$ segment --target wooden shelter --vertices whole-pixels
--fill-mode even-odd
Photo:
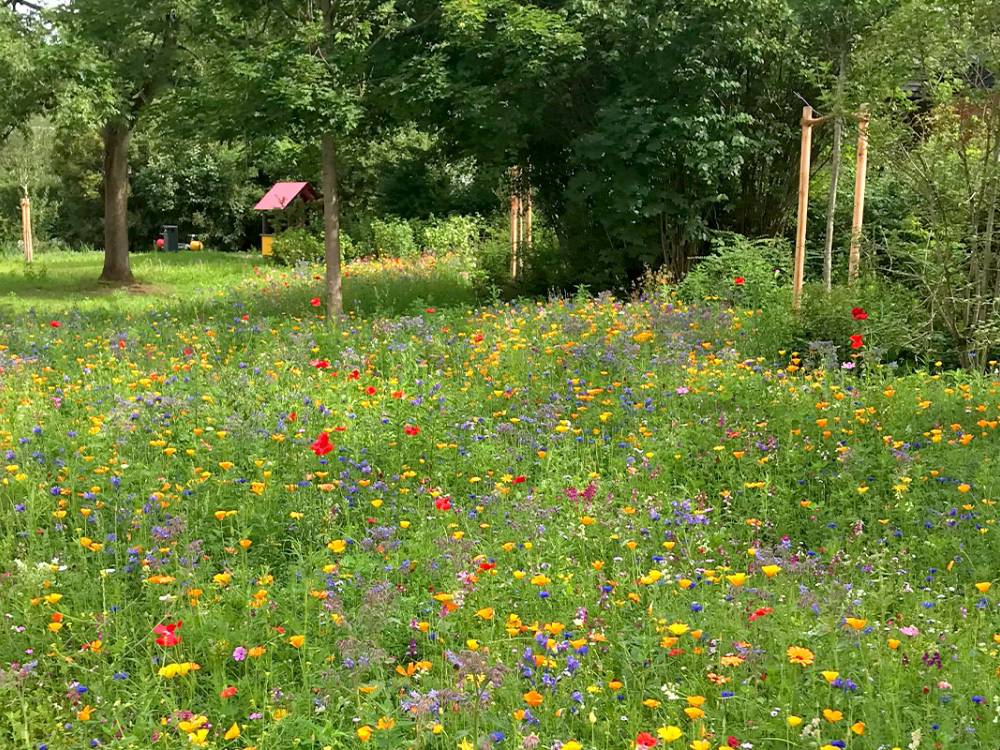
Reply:
[[[271,256],[273,251],[273,242],[276,226],[280,224],[282,229],[294,224],[306,225],[306,206],[317,200],[318,196],[308,182],[278,182],[259,200],[253,209],[262,213],[261,250],[263,256]]]

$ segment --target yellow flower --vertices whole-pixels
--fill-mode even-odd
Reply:
[[[241,734],[240,728],[238,724],[234,722],[224,735],[224,740],[228,741],[239,738]]]
[[[762,566],[761,570],[768,578],[772,578],[778,574],[782,570],[781,566],[774,564]]]
[[[813,652],[806,648],[798,646],[789,646],[786,652],[787,657],[790,663],[802,666],[808,666],[812,664],[815,658]]]
[[[891,638],[887,642],[888,647],[892,650],[896,650],[901,645],[901,641],[897,639]]]
[[[822,710],[822,714],[825,720],[831,723],[839,722],[843,717],[842,711],[826,708]]]
[[[980,594],[986,594],[990,590],[992,583],[990,582],[975,582],[975,587]]]
[[[726,580],[734,587],[738,587],[743,585],[747,579],[747,575],[744,573],[739,573],[735,574],[726,576]]]
[[[305,640],[305,635],[294,635],[289,638],[290,645],[297,649],[303,647]]]
[[[543,701],[543,696],[535,690],[531,690],[523,695],[524,700],[531,708],[537,708]]]
[[[338,539],[332,541],[327,544],[328,549],[335,554],[339,554],[343,553],[346,549],[346,541],[342,539]]]
[[[79,721],[83,722],[87,722],[91,719],[91,715],[93,711],[93,707],[88,704],[76,714]]]
[[[544,586],[550,583],[552,581],[548,577],[542,574],[537,574],[530,579],[530,581],[533,585],[540,586]]]
[[[562,745],[562,750],[582,750],[583,746],[578,742],[574,740],[570,740]]]
[[[373,730],[369,725],[364,725],[355,730],[358,737],[362,742],[366,742],[370,740],[373,734]]]
[[[855,631],[859,631],[865,627],[867,623],[867,619],[849,617],[845,619],[845,624],[847,625]]]
[[[839,675],[839,672],[835,671],[828,670],[820,673],[829,684],[835,681]]]
[[[791,727],[796,727],[800,725],[803,721],[801,717],[795,715],[791,715],[786,718],[786,723]]]
[[[853,724],[852,724],[850,728],[853,733],[860,736],[864,734],[866,726],[864,722],[859,721]]]
[[[661,706],[661,701],[655,699],[646,699],[642,702],[645,707],[652,709],[655,709]]]
[[[696,720],[704,717],[705,713],[702,709],[694,706],[689,706],[684,708],[684,712],[687,717],[692,720]]]
[[[711,744],[706,740],[702,739],[698,739],[691,742],[689,746],[691,750],[709,750]]]
[[[682,731],[678,726],[671,725],[660,727],[657,731],[657,735],[663,742],[668,743],[675,741],[684,735]]]
[[[487,620],[492,620],[494,616],[494,610],[492,607],[488,607],[477,610],[476,615],[482,619]]]
[[[689,631],[689,626],[685,624],[681,623],[673,623],[668,626],[668,630],[674,635],[679,636]]]

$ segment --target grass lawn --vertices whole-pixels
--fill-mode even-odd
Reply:
[[[5,455],[0,484],[0,748],[386,748],[630,750],[637,748],[951,748],[995,750],[1000,746],[1000,550],[997,525],[1000,383],[992,377],[936,372],[900,375],[876,365],[809,371],[792,351],[752,360],[741,357],[754,313],[685,307],[667,291],[637,302],[585,297],[475,307],[472,287],[454,260],[368,261],[348,265],[345,289],[352,317],[333,330],[323,325],[316,272],[261,267],[258,257],[206,254],[135,256],[141,291],[101,289],[98,255],[44,256],[45,274],[26,276],[18,261],[0,264],[0,449]]]

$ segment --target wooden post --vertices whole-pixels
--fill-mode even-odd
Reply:
[[[526,199],[526,225],[525,240],[526,244],[530,249],[532,245],[533,203],[529,186],[528,193]]]
[[[520,202],[518,197],[515,193],[511,195],[510,222],[511,244],[511,276],[513,280],[516,280],[518,273],[519,233],[520,225],[519,217],[520,211]]]
[[[869,116],[863,107],[859,117],[859,123],[853,220],[850,251],[849,255],[848,278],[849,283],[855,282],[858,277],[860,262],[860,244],[863,225],[866,185]]]
[[[33,237],[31,221],[30,201],[26,195],[21,201],[22,225],[22,238],[24,253],[24,259],[26,263],[33,263]]]
[[[800,310],[804,274],[805,252],[811,155],[813,119],[813,108],[807,105],[803,108],[801,142],[799,186],[798,216],[793,274],[792,308],[796,311]]]

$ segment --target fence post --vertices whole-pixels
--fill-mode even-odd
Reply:
[[[802,121],[799,185],[798,215],[793,274],[792,308],[796,311],[800,310],[804,275],[805,251],[811,157],[813,114],[813,108],[807,105],[803,108]]]
[[[33,263],[33,237],[31,221],[30,200],[26,195],[21,201],[22,229],[22,240],[24,252],[24,259],[26,263]]]
[[[869,115],[863,107],[859,117],[859,123],[855,188],[853,219],[848,271],[848,283],[854,283],[858,277],[860,262],[860,244],[863,225],[866,185]]]

